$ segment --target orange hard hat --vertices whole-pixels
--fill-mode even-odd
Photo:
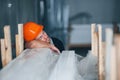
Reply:
[[[23,27],[23,33],[25,41],[28,41],[26,42],[33,40],[37,37],[39,33],[43,31],[43,26],[41,25],[36,24],[38,23],[32,22],[28,22],[24,24]]]

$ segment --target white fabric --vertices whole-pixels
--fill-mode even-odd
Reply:
[[[22,52],[20,56],[19,56],[8,64],[7,66],[3,68],[0,72],[0,80],[97,80],[97,76],[96,65],[97,60],[90,52],[89,55],[87,57],[83,58],[82,57],[75,54],[74,51],[64,51],[59,55],[55,55],[57,54],[53,52],[49,49],[45,48],[40,48],[42,49],[28,49]]]

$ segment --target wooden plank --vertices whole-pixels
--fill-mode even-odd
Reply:
[[[4,67],[6,64],[6,58],[5,45],[5,40],[3,39],[0,40],[1,42],[1,54],[2,66]]]
[[[93,53],[96,57],[97,56],[96,52],[97,40],[97,33],[95,33],[96,31],[96,24],[91,24],[91,47],[92,55]]]
[[[95,24],[91,24],[91,50],[93,54],[94,52],[94,37],[95,27],[96,25]]]
[[[23,24],[18,24],[18,31],[19,39],[18,37],[19,41],[18,39],[19,44],[19,48],[20,48],[19,52],[20,54],[23,50],[24,48],[24,44],[23,31]]]
[[[93,53],[97,58],[98,56],[98,48],[99,50],[98,46],[99,48],[98,39],[98,32],[94,32],[93,37],[94,35],[94,53]]]
[[[120,35],[116,34],[118,35],[115,35],[114,44],[115,42],[116,55],[116,66],[117,70],[116,75],[117,73],[117,79],[115,80],[120,80],[120,71],[119,73],[120,69]]]
[[[99,36],[98,40],[99,38],[98,42],[99,40],[98,45],[99,43],[98,49],[99,47],[98,51],[99,55],[98,53],[98,62],[99,68],[98,66],[99,70],[99,80],[104,80],[104,74],[103,76],[104,68],[104,62],[103,64],[104,60],[104,58],[103,60],[104,55],[102,51],[102,27],[99,23],[97,26],[98,26],[98,36]]]
[[[103,80],[105,80],[105,61],[106,49],[106,43],[104,42],[102,42],[102,47],[103,59]]]
[[[117,69],[116,62],[117,64],[116,59],[117,58],[116,53],[115,46],[112,46],[111,52],[111,56],[110,63],[111,61],[110,65],[111,63],[110,70],[111,68],[110,76],[110,80],[120,80],[118,79],[117,78]]]
[[[15,35],[16,43],[16,57],[20,54],[19,41],[19,35],[17,34]]]
[[[12,59],[12,55],[11,42],[11,37],[10,33],[11,35],[10,30],[10,26],[6,26],[4,27],[4,31],[5,43],[5,47],[6,51],[5,49],[6,53],[6,63],[9,63]]]
[[[112,45],[113,39],[113,33],[112,29],[108,28],[106,30],[106,49],[105,62],[105,80],[110,80],[110,74],[111,72],[110,68],[111,64],[110,60],[111,56],[110,54],[111,54]]]

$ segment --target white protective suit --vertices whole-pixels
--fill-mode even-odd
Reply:
[[[27,49],[22,52],[17,58],[13,60],[6,66],[0,71],[0,80],[97,80],[97,67],[96,69],[97,60],[95,56],[94,56],[90,53],[84,58],[78,55],[76,55],[74,51],[63,51],[60,55],[56,55],[56,53],[52,52],[50,49],[46,48],[41,48],[37,49]]]

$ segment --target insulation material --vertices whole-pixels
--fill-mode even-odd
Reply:
[[[87,56],[77,63],[78,67],[79,73],[82,77],[84,80],[98,80],[98,74],[97,63],[98,61],[96,56],[94,56],[90,51],[87,55]]]
[[[96,67],[97,61],[96,57],[95,57],[90,53],[88,53],[87,57],[84,58],[78,55],[76,55],[74,51],[64,51],[59,55],[58,55],[50,50],[51,49],[46,48],[43,48],[39,49],[27,49],[22,52],[17,58],[12,61],[0,71],[0,80],[97,80],[97,71]]]
[[[58,62],[57,62],[55,67],[52,73],[52,75],[51,75],[49,80],[84,80],[82,78],[78,73],[76,63],[75,55],[74,51],[64,51],[60,56]]]

